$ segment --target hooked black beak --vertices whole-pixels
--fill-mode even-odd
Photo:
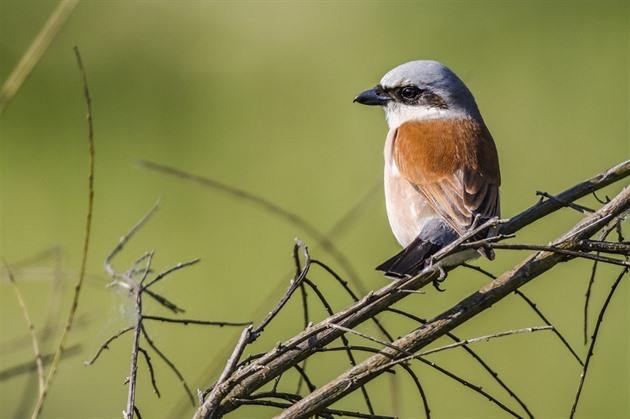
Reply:
[[[363,92],[356,96],[353,101],[362,104],[372,106],[385,106],[392,99],[383,89],[380,85],[372,89]]]

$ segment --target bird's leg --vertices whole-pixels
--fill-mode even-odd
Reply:
[[[441,263],[435,263],[432,256],[427,259],[426,263],[427,268],[432,268],[432,267],[436,268],[439,272],[439,276],[432,281],[433,285],[437,290],[441,292],[445,291],[445,289],[440,288],[440,284],[446,279],[447,273]]]

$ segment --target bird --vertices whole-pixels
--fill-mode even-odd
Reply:
[[[403,250],[375,268],[391,278],[413,277],[433,263],[432,257],[438,251],[485,222],[500,215],[499,190],[501,179],[497,149],[471,92],[460,78],[444,64],[430,60],[417,60],[400,65],[385,74],[377,86],[361,93],[354,98],[355,103],[383,108],[389,129],[384,146],[384,186],[386,209],[392,232]],[[446,268],[483,255],[490,260],[495,259],[492,249],[480,247],[476,250],[468,249],[448,256],[437,263],[441,273]],[[479,240],[496,234],[496,227],[475,235],[471,240]]]

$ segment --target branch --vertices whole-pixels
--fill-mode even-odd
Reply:
[[[311,327],[237,371],[227,380],[220,385],[221,400],[207,398],[197,411],[195,417],[218,417],[235,409],[241,404],[238,400],[248,398],[255,390],[311,355],[317,349],[325,346],[342,335],[344,331],[339,328],[331,328],[330,324],[351,328],[374,316],[408,295],[409,291],[418,290],[437,278],[439,272],[435,268],[424,271],[416,277],[399,280],[365,296],[355,304]],[[566,259],[566,255],[551,252],[541,251],[530,257],[515,268],[453,308],[417,330],[393,343],[398,348],[410,352],[415,352],[470,318],[476,315],[518,288]],[[379,375],[384,371],[381,367],[400,355],[400,351],[385,349],[382,354],[377,355],[351,369],[337,379],[306,397],[284,412],[278,417],[308,417]],[[587,216],[568,233],[551,244],[559,249],[575,249],[578,242],[588,238],[616,216],[627,210],[629,206],[628,187],[615,199],[595,213]],[[609,184],[630,174],[630,161],[627,161],[558,195],[561,201],[571,201]],[[501,234],[509,234],[565,206],[556,200],[548,200],[537,204],[498,227]]]
[[[391,366],[391,360],[401,358],[401,352],[416,352],[454,328],[480,313],[525,284],[564,260],[564,255],[552,252],[542,251],[530,256],[512,270],[505,273],[497,279],[408,335],[392,343],[399,349],[387,348],[312,393],[278,415],[277,418],[306,418],[315,414],[321,409],[329,405],[382,373]],[[580,241],[588,238],[600,229],[613,218],[627,211],[630,207],[630,187],[626,187],[619,195],[598,211],[586,217],[567,233],[552,243],[559,248],[577,246]]]

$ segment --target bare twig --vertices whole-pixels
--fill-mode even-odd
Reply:
[[[584,240],[579,243],[579,247],[582,251],[587,252],[592,252],[592,251],[608,253],[623,255],[627,256],[630,255],[630,243],[624,242],[626,243],[616,242],[618,243],[603,241]]]
[[[135,294],[135,308],[136,316],[132,345],[132,358],[130,364],[130,374],[128,379],[129,385],[127,404],[126,410],[123,412],[123,416],[127,419],[131,419],[133,416],[135,406],[135,394],[137,379],[137,362],[140,346],[140,338],[142,331],[143,319],[142,296],[142,292],[138,290]],[[144,274],[140,282],[141,285],[146,278],[150,270],[152,258],[154,253],[151,251],[146,259],[146,267],[144,271]]]
[[[7,263],[3,258],[3,263],[13,289],[16,295],[16,297],[21,309],[28,328],[35,357],[35,362],[39,387],[38,387],[40,396],[44,388],[44,374],[42,356],[34,325],[32,321],[27,307],[12,272]]]
[[[81,264],[79,276],[75,285],[75,290],[70,311],[64,331],[55,354],[45,385],[38,399],[32,415],[33,419],[37,418],[41,412],[46,395],[54,377],[63,352],[67,338],[72,327],[75,315],[77,310],[79,298],[86,270],[91,228],[94,199],[94,144],[91,102],[85,70],[83,65],[78,47],[74,49],[82,79],[87,111],[88,135],[88,200],[86,222]]]
[[[150,356],[146,350],[141,347],[138,347],[138,349],[143,355],[148,367],[152,386],[158,398],[162,397],[157,386],[157,382],[156,381],[153,367]]]
[[[203,325],[210,325],[222,327],[227,326],[246,326],[251,325],[251,322],[235,322],[213,321],[207,321],[191,319],[175,319],[158,316],[148,315],[143,315],[144,320],[152,320],[170,323],[178,323],[186,325],[190,324]]]
[[[116,339],[128,332],[134,330],[134,326],[130,326],[120,330],[116,333],[108,338],[100,347],[94,356],[90,359],[84,362],[84,365],[88,366],[93,364],[104,350],[109,349],[109,344]]]
[[[361,414],[361,413],[335,409],[325,409],[319,414],[323,416],[331,418],[335,416],[346,417],[360,418],[369,419],[395,419],[395,417],[370,414]],[[234,400],[244,405],[253,405],[274,407],[281,408],[287,408],[292,404],[285,403],[281,403],[268,400],[260,400],[244,399],[242,400]]]
[[[159,274],[145,285],[143,287],[145,290],[151,286],[173,272],[177,271],[190,266],[197,264],[201,259],[195,259],[187,262],[179,263],[176,265]]]
[[[150,210],[138,223],[136,223],[128,233],[120,239],[118,244],[113,250],[107,257],[105,261],[105,272],[109,275],[114,278],[121,278],[121,276],[113,267],[111,263],[113,259],[123,248],[126,244],[148,221],[160,207],[160,200],[158,200],[154,206]],[[147,257],[148,253],[142,256]],[[141,259],[135,262],[138,263]]]
[[[0,116],[4,111],[20,88],[56,36],[63,27],[79,2],[79,0],[62,0],[58,5],[20,60],[5,82],[0,93]]]
[[[624,266],[630,266],[630,262],[626,260],[622,260],[586,253],[582,251],[569,249],[560,248],[556,246],[541,245],[521,244],[488,243],[487,243],[486,246],[496,249],[521,250],[528,250],[552,252],[568,256],[594,260],[615,265]],[[477,247],[476,243],[463,243],[460,248],[466,248]],[[578,247],[582,243],[576,243],[573,247]]]
[[[553,326],[547,325],[545,326],[538,326],[519,329],[495,333],[495,334],[483,336],[475,338],[468,339],[422,352],[416,356],[425,356],[430,354],[457,347],[485,341],[489,341],[491,339],[525,333],[532,333],[534,332],[552,330]]]
[[[598,261],[594,261],[591,271],[585,295],[583,315],[584,319],[583,324],[583,333],[584,345],[586,345],[588,341],[588,311],[591,295],[591,291],[595,281],[595,278],[598,265]],[[599,237],[599,242],[601,242],[607,238],[609,234],[617,228],[621,231],[620,224],[622,223],[618,219],[617,223],[610,225],[603,229]],[[584,244],[583,240],[580,245],[583,251],[591,251]],[[630,255],[630,251],[626,254]],[[620,236],[620,241],[622,240]]]
[[[614,282],[606,299],[600,311],[593,334],[586,359],[581,373],[578,387],[570,413],[570,418],[574,417],[581,393],[592,357],[594,353],[593,351],[596,342],[600,327],[603,322],[603,318],[607,308],[621,280],[628,272],[630,268],[624,268]]]

